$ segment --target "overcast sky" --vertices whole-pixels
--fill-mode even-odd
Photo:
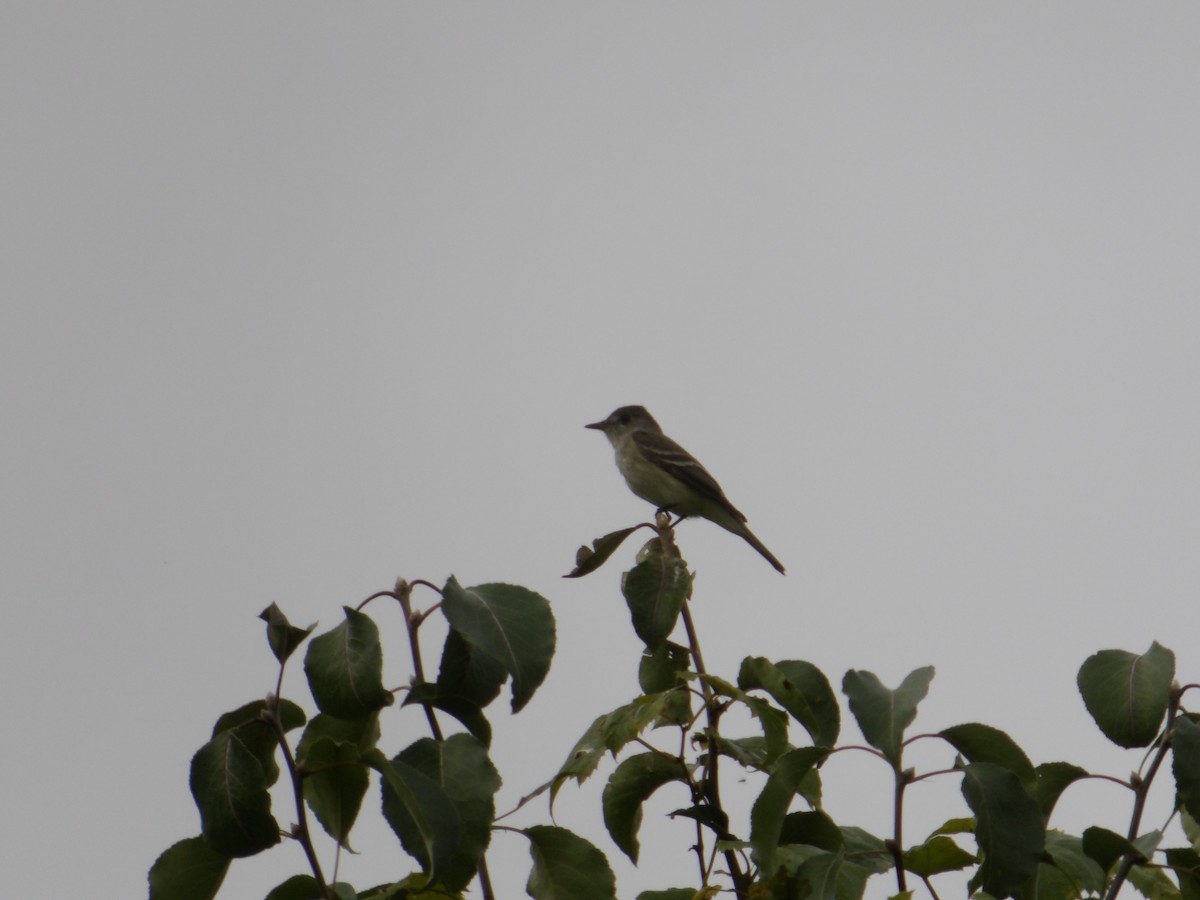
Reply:
[[[1140,757],[1108,746],[1087,718],[1073,681],[1080,662],[1105,646],[1144,651],[1156,639],[1178,651],[1181,679],[1197,679],[1200,657],[1190,646],[1200,585],[1197,387],[1200,382],[1200,6],[1184,3],[547,4],[70,3],[7,0],[0,9],[0,315],[3,750],[6,892],[139,897],[156,854],[199,828],[187,786],[188,763],[218,715],[272,689],[275,672],[256,613],[276,601],[295,622],[335,626],[341,609],[402,577],[524,583],[553,602],[559,651],[545,687],[516,720],[499,719],[493,755],[504,779],[501,810],[551,775],[592,717],[633,697],[638,649],[617,586],[632,545],[596,576],[563,582],[577,545],[649,514],[621,483],[605,439],[581,426],[639,402],[712,471],[789,572],[782,578],[744,543],[703,521],[680,526],[680,546],[698,572],[694,613],[710,669],[731,678],[744,655],[810,659],[838,685],[846,668],[871,669],[890,685],[921,664],[939,670],[917,725],[927,731],[977,719],[1007,730],[1039,762],[1064,758],[1124,777]],[[684,801],[665,792],[647,810],[642,869],[627,865],[599,824],[602,776],[559,795],[557,821],[590,836],[614,861],[623,897],[692,880],[691,831],[661,818]],[[879,764],[827,766],[827,806],[837,820],[885,832],[891,781]],[[372,791],[341,874],[360,888],[408,872]],[[298,846],[288,845],[233,867],[222,896],[252,899],[305,865]],[[1128,797],[1097,781],[1068,795],[1061,827],[1127,827]],[[965,810],[953,777],[913,797],[912,837]],[[523,839],[502,833],[490,857],[501,897],[521,897],[529,859]],[[379,607],[389,684],[408,679],[399,613]],[[418,713],[387,712],[384,749],[391,754],[426,732]],[[298,666],[286,691],[312,709]],[[1147,828],[1165,819],[1169,778]],[[550,821],[538,802],[516,824]],[[295,816],[282,794],[275,811],[285,827]]]

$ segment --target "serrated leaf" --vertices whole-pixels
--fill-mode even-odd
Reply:
[[[639,684],[644,694],[651,695],[669,692],[669,699],[664,707],[661,722],[666,724],[683,725],[690,723],[693,717],[692,696],[683,683],[682,676],[688,673],[691,656],[689,649],[667,640],[653,652],[644,652],[639,663]]]
[[[903,856],[905,869],[924,878],[945,872],[961,870],[976,863],[976,857],[962,848],[950,837],[942,835],[931,838],[925,842],[906,851]]]
[[[775,664],[762,657],[747,657],[742,663],[738,676],[738,685],[742,690],[763,689],[807,730],[815,745],[831,747],[836,743],[840,729],[840,713],[836,697],[827,679],[819,669],[808,662],[797,660],[785,660]]]
[[[616,900],[615,878],[603,853],[589,842],[565,829],[554,826],[534,826],[523,831],[530,841],[533,866],[526,888],[528,895],[537,900]]]
[[[775,851],[780,842],[784,820],[793,799],[797,794],[803,778],[829,754],[826,748],[807,747],[789,751],[777,759],[773,771],[752,807],[750,842],[756,854],[760,868],[766,877],[770,877],[776,871]]]
[[[326,832],[343,846],[350,850],[348,838],[369,785],[368,768],[359,761],[361,752],[354,743],[338,742],[331,738],[322,738],[310,742],[306,749],[304,763],[303,794],[308,805]]]
[[[616,767],[603,791],[602,804],[605,825],[614,842],[636,866],[638,859],[639,845],[637,835],[642,819],[642,805],[658,788],[673,781],[687,782],[687,773],[680,761],[660,754],[647,752],[628,757]]]
[[[421,738],[390,761],[393,769],[410,789],[432,830],[432,857],[415,826],[410,808],[399,800],[389,784],[384,787],[383,814],[408,852],[420,862],[430,876],[450,890],[462,890],[473,878],[490,839],[490,830],[494,815],[494,795],[500,785],[500,779],[482,744],[467,734],[457,734],[442,742]]]
[[[992,763],[972,763],[964,769],[962,792],[976,819],[976,839],[982,858],[979,873],[982,889],[995,897],[1007,897],[1034,873],[1044,851],[1045,839],[1043,819],[1037,804],[1025,790],[1016,774]]]
[[[630,612],[635,632],[651,652],[665,642],[673,630],[680,612],[692,589],[692,576],[683,560],[662,552],[661,541],[656,537],[648,543],[640,554],[637,564],[622,575],[621,588]]]
[[[883,840],[858,827],[844,825],[841,829],[844,842],[843,846],[848,860],[874,874],[881,874],[894,868],[894,857]]]
[[[596,718],[576,743],[551,782],[549,804],[552,810],[558,791],[566,780],[572,778],[581,784],[595,771],[606,750],[604,739],[604,727],[608,717],[606,713]]]
[[[1181,900],[1180,890],[1170,879],[1164,871],[1158,867],[1134,865],[1129,872],[1129,881],[1141,895],[1149,900]]]
[[[1019,778],[1026,789],[1032,791],[1036,784],[1036,774],[1033,765],[1022,749],[1003,731],[981,723],[966,723],[942,730],[939,735],[954,747],[969,762],[990,762],[1012,771]]]
[[[401,822],[401,828],[408,836],[409,842],[421,844],[417,853],[408,852],[420,861],[434,859],[435,835],[435,825],[427,816],[421,799],[407,780],[377,747],[363,754],[363,762],[378,772],[381,777],[381,793],[387,819],[387,806],[391,804],[393,816]],[[432,883],[433,875],[426,864],[425,879],[415,883],[414,887],[423,887]],[[400,836],[395,824],[389,819],[394,831]]]
[[[149,900],[212,900],[216,895],[227,872],[231,859],[213,849],[203,837],[198,836],[178,841],[160,855],[149,871]]]
[[[1200,900],[1200,855],[1192,848],[1175,848],[1164,850],[1167,864],[1174,872],[1179,883],[1181,900]]]
[[[794,878],[801,886],[801,890],[806,900],[838,900],[840,892],[841,878],[845,858],[843,852],[839,851],[834,853],[825,852],[812,855],[797,868]]]
[[[285,662],[316,627],[316,623],[306,628],[292,626],[277,604],[273,603],[259,614],[259,618],[267,623],[267,633],[269,645],[276,659],[281,663]]]
[[[520,586],[494,583],[462,588],[452,576],[444,586],[442,610],[450,624],[470,645],[502,666],[511,678],[512,710],[517,713],[527,704],[548,673],[556,643],[555,622],[548,601],[536,593]]]
[[[304,666],[310,689],[321,712],[343,719],[358,719],[395,702],[392,694],[382,685],[382,650],[377,626],[367,615],[349,607],[344,607],[346,619],[336,627],[312,640],[306,653]]]
[[[691,819],[710,829],[720,841],[733,841],[737,838],[730,833],[728,816],[723,810],[704,803],[700,803],[693,806],[672,811],[669,815],[672,819],[678,817]]]
[[[642,526],[639,525],[608,533],[594,540],[591,548],[582,545],[576,553],[576,567],[563,578],[576,578],[591,573],[603,565],[627,537]]]
[[[1128,748],[1148,746],[1158,734],[1168,705],[1175,666],[1174,653],[1154,642],[1146,653],[1139,656],[1122,650],[1103,650],[1088,658],[1079,669],[1077,684],[1089,713],[1105,736],[1119,746]]]
[[[931,666],[913,670],[896,690],[889,690],[872,672],[849,670],[843,680],[843,691],[848,697],[851,710],[867,742],[880,751],[894,764],[899,764],[904,731],[915,720],[917,704],[925,697],[935,669]]]
[[[1096,826],[1086,828],[1082,835],[1081,847],[1084,853],[1098,864],[1105,872],[1109,871],[1119,858],[1127,854],[1131,854],[1140,857],[1140,851],[1125,837],[1109,830]]]
[[[308,750],[314,743],[325,740],[352,746],[361,754],[375,747],[380,737],[377,711],[358,719],[346,720],[319,713],[309,722],[296,747],[295,754],[297,762],[302,765],[308,762]]]
[[[238,736],[239,730],[225,730],[205,744],[193,757],[190,774],[190,787],[201,816],[203,835],[213,849],[226,856],[236,858],[253,855],[279,842],[280,830],[270,811],[271,805],[267,775],[258,757]]]

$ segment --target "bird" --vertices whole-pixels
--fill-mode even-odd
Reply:
[[[612,444],[617,466],[633,493],[661,509],[685,517],[704,518],[741,537],[781,573],[785,574],[784,566],[751,531],[746,524],[746,517],[728,500],[718,482],[690,453],[664,434],[658,423],[644,406],[621,406],[603,420],[584,426],[602,432]]]

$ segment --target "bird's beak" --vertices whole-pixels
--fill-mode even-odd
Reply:
[[[605,430],[606,422],[602,421],[588,424],[584,426],[585,428],[599,430]]]

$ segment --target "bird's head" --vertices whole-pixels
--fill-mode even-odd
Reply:
[[[604,420],[586,425],[585,427],[601,431],[611,440],[615,440],[626,434],[636,431],[643,430],[661,433],[661,429],[656,421],[643,406],[623,406],[614,411]]]

